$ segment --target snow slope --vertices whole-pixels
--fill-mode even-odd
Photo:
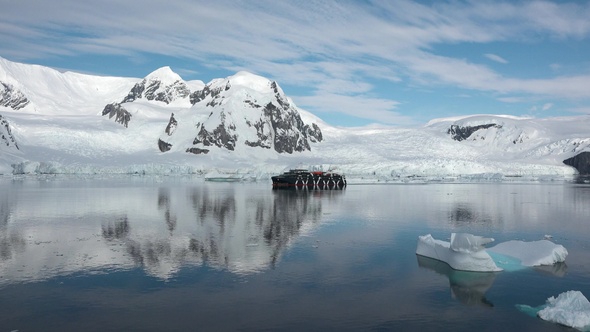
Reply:
[[[245,72],[204,84],[199,81],[186,82],[168,67],[158,69],[143,78],[102,77],[68,72],[64,73],[45,67],[16,63],[0,58],[0,113],[5,125],[0,126],[0,134],[10,131],[15,144],[8,144],[0,137],[0,173],[201,173],[229,170],[260,178],[294,167],[336,170],[347,175],[350,181],[396,181],[472,179],[572,179],[577,173],[575,168],[563,164],[564,160],[590,150],[590,116],[538,119],[507,116],[480,115],[434,120],[419,128],[339,128],[330,126],[314,115],[298,108],[276,83],[265,78]],[[104,112],[109,104],[121,106],[120,114]],[[128,118],[127,127],[115,121],[115,115]]]

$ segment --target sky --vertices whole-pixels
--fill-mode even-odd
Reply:
[[[92,1],[0,0],[0,56],[8,60],[91,74],[142,78],[160,67],[169,66],[185,80],[200,80],[206,83],[216,78],[224,78],[243,70],[275,80],[297,106],[311,112],[330,124],[343,127],[372,125],[417,126],[436,118],[478,114],[506,114],[538,118],[590,114],[590,1],[413,1],[397,0],[319,1],[233,0],[200,1],[190,0],[96,0]]]

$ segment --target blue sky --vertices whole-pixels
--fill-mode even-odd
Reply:
[[[206,82],[244,70],[275,80],[298,106],[337,126],[361,126],[371,124],[407,126],[421,125],[434,118],[486,113],[539,117],[590,114],[590,1],[584,1],[328,1],[280,1],[108,0],[82,1],[0,0],[0,56],[10,60],[93,74],[142,78],[159,67],[169,66],[186,80],[198,79]]]

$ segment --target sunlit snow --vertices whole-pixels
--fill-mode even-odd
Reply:
[[[485,245],[494,241],[493,239],[465,233],[452,233],[450,242],[434,239],[430,234],[419,236],[416,254],[444,262],[456,270],[479,272],[492,272],[517,269],[528,267],[546,265],[552,265],[556,263],[564,262],[568,254],[567,250],[561,245],[555,244],[548,240],[544,240],[528,242],[520,241],[511,241],[503,242],[491,248],[486,249]]]
[[[384,127],[342,128],[330,126],[315,115],[296,107],[304,124],[315,124],[321,129],[323,141],[310,143],[311,151],[280,153],[268,148],[248,146],[245,142],[255,140],[252,124],[259,118],[260,108],[278,95],[288,104],[295,105],[277,84],[273,90],[269,79],[245,72],[239,72],[232,76],[213,80],[208,86],[222,88],[224,96],[213,107],[198,103],[191,106],[186,96],[167,103],[138,98],[123,105],[133,117],[127,128],[100,114],[106,104],[122,101],[133,87],[144,79],[93,76],[68,72],[64,73],[45,67],[14,63],[0,58],[0,81],[13,85],[31,101],[27,106],[18,110],[0,105],[0,113],[7,122],[19,146],[18,150],[0,142],[0,174],[23,173],[80,173],[205,174],[222,170],[229,170],[267,181],[270,175],[295,167],[332,170],[345,174],[350,182],[462,181],[481,180],[496,181],[573,179],[578,172],[562,161],[590,149],[590,116],[539,119],[492,115],[481,115],[433,120],[424,126],[413,128]],[[237,139],[234,151],[212,146],[208,154],[195,155],[185,152],[196,136],[199,123],[209,130],[215,130],[220,117],[224,117],[227,124],[235,127]],[[205,87],[200,81],[185,82],[167,66],[148,74],[144,80],[158,79],[165,83],[185,84],[193,92]],[[478,130],[462,142],[454,140],[449,133],[450,126],[475,126],[484,124],[494,126]],[[172,136],[164,132],[172,113],[178,122]],[[158,138],[173,145],[169,151],[161,152],[158,147]],[[260,127],[259,131],[267,133],[269,128]]]

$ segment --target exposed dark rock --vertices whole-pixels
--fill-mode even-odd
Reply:
[[[235,126],[230,125],[226,128],[223,122],[211,132],[207,131],[203,124],[200,130],[193,142],[193,145],[201,143],[205,146],[212,146],[223,147],[229,150],[233,151],[235,147],[237,138],[236,134],[229,133],[235,131]]]
[[[19,148],[15,138],[12,133],[11,130],[10,126],[7,120],[1,115],[0,116],[0,145],[2,142],[8,146],[8,147],[13,146],[18,150],[20,149]]]
[[[134,101],[137,99],[141,98],[142,94],[145,89],[145,78],[142,82],[135,84],[128,94],[122,101],[121,103],[130,102]]]
[[[189,102],[190,100],[191,105],[193,105],[205,99],[208,94],[209,88],[210,87],[206,86],[201,90],[192,92],[189,97]]]
[[[0,83],[0,106],[9,107],[14,110],[18,110],[27,106],[30,102],[22,92],[14,87],[13,85],[1,82]]]
[[[108,114],[110,119],[115,115],[115,121],[127,127],[130,120],[132,116],[129,112],[118,103],[112,103],[105,106],[103,110],[102,115],[104,116]]]
[[[190,94],[189,98],[191,104],[193,105],[203,100],[209,96],[211,96],[213,99],[218,96],[223,91],[223,87],[219,87],[211,89],[210,85],[206,85],[202,90],[196,91]],[[226,86],[226,87],[229,86],[229,81]],[[209,103],[208,106],[210,106]]]
[[[313,143],[317,143],[322,141],[323,140],[323,136],[321,131],[318,125],[314,123],[313,122],[311,128],[309,125],[305,125],[306,131],[308,137]]]
[[[158,145],[159,149],[161,152],[165,152],[170,150],[172,146],[172,144],[165,142],[160,139],[158,141]]]
[[[194,147],[186,149],[186,152],[196,154],[206,154],[210,151],[207,149],[203,149]]]
[[[590,175],[590,152],[582,152],[577,155],[571,158],[569,158],[563,161],[564,164],[571,166],[577,169],[580,175]]]
[[[245,144],[252,147],[261,147],[265,148],[270,149],[272,144],[272,141],[270,133],[265,133],[265,128],[269,128],[271,126],[265,126],[268,122],[261,119],[253,124],[248,121],[247,123],[250,127],[254,126],[257,131],[257,135],[258,139],[257,141],[251,141],[245,140]]]
[[[287,110],[278,108],[273,104],[269,102],[264,109],[264,113],[270,120],[271,126],[275,132],[274,139],[274,148],[276,152],[283,153],[285,152],[290,154],[295,151],[299,152],[307,150],[311,150],[307,139],[302,135],[306,135],[305,125],[296,111],[292,109]]]
[[[168,125],[167,126],[165,130],[165,133],[169,135],[170,137],[176,128],[178,123],[176,119],[174,117],[174,113],[171,113],[171,114]]]
[[[132,102],[138,99],[144,98],[148,100],[159,101],[168,104],[178,98],[184,98],[190,95],[190,91],[184,82],[178,80],[167,86],[163,86],[162,82],[158,80],[148,80],[144,79],[135,85],[121,103]]]
[[[261,108],[262,106],[253,101],[249,100],[244,100],[244,104],[245,103],[249,105],[254,108]]]
[[[484,125],[471,126],[467,126],[463,127],[458,125],[453,125],[448,129],[447,133],[451,135],[452,139],[457,141],[461,141],[465,140],[471,136],[475,132],[482,129],[487,129],[493,127],[498,128],[502,128],[502,126],[497,124],[482,124]]]
[[[278,86],[275,80],[271,84],[271,88],[272,88],[275,94],[275,97],[277,101],[282,108],[286,110],[286,109],[290,108],[290,105],[287,100],[283,98],[279,90],[278,91]]]

